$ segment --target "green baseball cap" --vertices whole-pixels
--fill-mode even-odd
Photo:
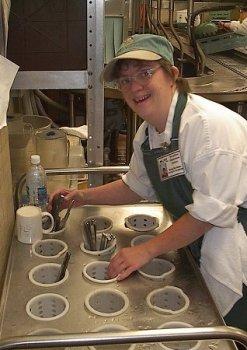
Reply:
[[[174,62],[173,57],[173,47],[169,41],[164,37],[158,35],[148,34],[135,34],[135,35],[128,37],[121,45],[117,53],[116,57],[109,62],[105,67],[103,71],[101,76],[103,81],[111,81],[115,79],[115,66],[118,61],[124,59],[131,59],[153,61],[163,58],[170,62],[173,66]]]

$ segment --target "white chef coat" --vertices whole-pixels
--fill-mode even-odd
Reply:
[[[227,314],[238,299],[242,298],[242,283],[247,284],[247,239],[242,225],[237,222],[238,206],[247,207],[247,122],[241,116],[221,105],[193,94],[189,94],[187,104],[181,118],[179,134],[179,146],[186,176],[193,188],[193,203],[185,207],[193,217],[203,221],[209,222],[215,226],[205,234],[201,251],[201,271],[210,290],[223,316]],[[143,161],[141,146],[145,139],[145,131],[148,127],[150,149],[161,147],[165,142],[169,144],[171,136],[173,119],[178,93],[175,91],[170,108],[165,131],[159,134],[154,127],[145,122],[140,127],[135,137],[133,144],[134,151],[131,159],[129,172],[123,176],[123,181],[135,192],[142,197],[151,201],[158,199],[148,177]]]

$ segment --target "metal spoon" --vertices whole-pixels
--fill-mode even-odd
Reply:
[[[60,270],[58,276],[57,282],[63,279],[65,275],[66,270],[68,266],[68,263],[70,259],[71,255],[70,251],[66,252],[63,262],[62,262]]]

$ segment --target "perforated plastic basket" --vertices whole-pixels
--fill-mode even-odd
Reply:
[[[39,286],[45,287],[49,287],[56,286],[62,283],[67,279],[69,274],[67,269],[65,275],[62,279],[58,281],[58,279],[61,269],[61,264],[53,263],[45,263],[47,264],[42,264],[35,267],[29,272],[29,278],[31,282]]]
[[[91,281],[99,283],[110,283],[116,281],[117,278],[109,279],[107,274],[107,270],[109,265],[109,262],[105,261],[94,261],[96,262],[91,262],[86,265],[83,269],[83,275],[88,279]]]
[[[189,306],[189,299],[187,295],[179,288],[172,286],[166,286],[166,287],[159,289],[154,290],[150,293],[148,295],[146,299],[149,307],[160,313],[168,314],[173,315],[181,313],[187,310]]]
[[[65,315],[69,309],[69,304],[66,298],[58,294],[50,293],[42,294],[36,296],[29,301],[26,306],[26,311],[28,315],[32,318],[36,320],[43,321],[49,321],[57,319]]]
[[[88,310],[93,313],[100,316],[106,316],[110,317],[119,315],[126,311],[129,305],[129,301],[126,295],[118,290],[102,288],[92,292],[87,295],[85,299],[85,304]]]

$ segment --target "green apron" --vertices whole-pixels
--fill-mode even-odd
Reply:
[[[187,101],[187,94],[179,94],[177,103],[175,109],[173,122],[171,142],[170,145],[154,149],[150,149],[148,134],[148,130],[146,130],[146,138],[141,147],[145,167],[149,178],[159,200],[173,217],[175,220],[177,219],[187,212],[185,206],[193,202],[192,193],[193,193],[193,189],[190,183],[184,175],[170,177],[165,180],[161,179],[160,172],[158,165],[158,160],[162,157],[172,152],[179,150],[179,146],[178,141],[181,116],[186,105]],[[243,285],[243,297],[234,306],[225,319],[229,325],[232,325],[246,330],[246,312],[247,298],[246,287]],[[203,238],[203,236],[188,246],[191,251],[198,264],[199,264],[201,246]],[[241,222],[246,232],[247,232],[247,210],[244,208],[239,208],[238,217],[238,221]],[[239,310],[242,310],[245,316],[240,319]]]
[[[186,105],[187,101],[187,94],[179,94],[177,103],[175,109],[173,122],[171,142],[170,145],[150,150],[148,134],[141,147],[145,167],[149,178],[156,193],[156,194],[160,201],[176,221],[177,219],[187,212],[184,206],[191,204],[193,201],[192,196],[193,190],[191,184],[184,175],[169,178],[164,181],[161,180],[159,170],[157,164],[157,159],[172,152],[179,150],[178,139],[181,116]],[[202,242],[202,238],[200,238],[189,246],[192,253],[197,262],[199,263],[200,255],[200,250]]]
[[[174,218],[177,219],[181,216],[186,213],[185,206],[192,203],[192,194],[193,190],[190,183],[184,175],[170,178],[164,181],[161,181],[159,171],[157,164],[157,159],[166,154],[179,150],[178,142],[178,138],[181,116],[186,105],[187,101],[187,95],[179,94],[178,101],[175,110],[173,124],[171,141],[170,145],[150,150],[148,135],[141,147],[143,155],[144,164],[147,171],[148,176],[159,199]]]

